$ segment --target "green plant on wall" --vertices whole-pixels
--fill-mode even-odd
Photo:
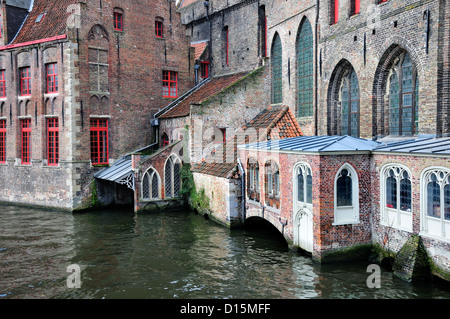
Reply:
[[[100,202],[98,197],[96,184],[95,180],[92,180],[91,183],[91,205],[92,207],[96,207],[100,206]]]
[[[199,211],[209,209],[209,199],[206,194],[203,188],[197,191],[192,173],[189,164],[185,164],[182,168],[181,173],[182,182],[181,195],[187,200],[190,205],[192,209],[195,209]]]

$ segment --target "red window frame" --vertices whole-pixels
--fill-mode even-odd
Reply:
[[[108,135],[108,119],[91,118],[90,123],[90,143],[91,157],[92,165],[102,165],[109,164],[109,158]]]
[[[31,76],[30,67],[23,67],[25,68],[20,68],[19,73],[20,71],[20,95],[22,96],[26,96],[31,95]]]
[[[6,163],[6,120],[0,120],[0,163]]]
[[[208,78],[209,76],[209,62],[204,61],[202,62],[201,63],[201,77],[204,78]]]
[[[165,147],[169,145],[169,139],[167,134],[165,132],[162,136],[162,147]]]
[[[114,12],[114,30],[119,31],[123,31],[123,14],[119,12]]]
[[[21,129],[21,164],[30,164],[31,162],[31,119],[23,119],[20,121]]]
[[[48,118],[47,121],[47,164],[50,166],[57,166],[59,162],[59,127],[58,118]]]
[[[163,83],[163,97],[168,98],[177,98],[178,96],[178,73],[173,71],[163,71],[162,81]]]
[[[355,0],[354,5],[354,14],[359,14],[360,10],[360,0]]]
[[[5,70],[0,70],[0,98],[2,98],[6,97],[6,83],[5,74]]]
[[[47,93],[54,93],[58,92],[58,76],[57,63],[51,63],[46,65],[47,83]]]
[[[155,23],[155,33],[156,37],[161,38],[163,37],[163,22],[159,20],[156,20]]]

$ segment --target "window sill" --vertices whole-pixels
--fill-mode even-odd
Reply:
[[[427,237],[427,238],[438,241],[443,242],[450,243],[450,239],[446,238],[441,236],[435,235],[430,234],[424,231],[420,231],[419,234],[419,236]]]
[[[360,221],[358,220],[354,220],[352,221],[344,221],[336,222],[332,223],[332,226],[349,225],[360,225]]]
[[[19,95],[18,98],[20,100],[30,99],[32,96],[33,95]]]
[[[48,92],[44,93],[44,97],[54,97],[59,95],[59,91],[55,91],[57,92]]]
[[[261,206],[261,203],[258,201],[247,198],[247,203],[250,204],[257,206]]]

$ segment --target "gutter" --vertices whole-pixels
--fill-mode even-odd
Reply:
[[[242,177],[241,181],[241,185],[242,191],[241,189],[242,199],[242,223],[244,223],[246,218],[246,203],[245,198],[246,200],[245,185],[245,180],[246,180],[245,176],[245,172],[243,168],[242,164],[239,158],[237,158],[238,167]]]
[[[31,41],[15,44],[10,44],[5,46],[1,46],[0,49],[0,51],[22,47],[32,45],[44,43],[54,41],[67,39],[67,35],[65,34],[63,35],[62,35],[46,38],[41,39],[37,40]],[[18,31],[17,35],[19,33]],[[14,40],[15,39],[11,40],[14,41]]]

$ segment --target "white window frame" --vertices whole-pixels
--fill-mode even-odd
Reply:
[[[400,202],[400,183],[404,172],[407,172],[412,187],[412,175],[409,169],[404,165],[393,163],[383,165],[380,175],[380,224],[386,226],[410,232],[412,232],[413,224],[412,218],[414,209],[413,210],[412,193],[411,196],[411,212],[404,211],[399,208]],[[390,208],[386,206],[387,200],[386,194],[387,188],[386,182],[387,184],[388,173],[391,169],[398,170],[395,174],[394,178],[395,178],[397,185],[397,208]]]
[[[450,184],[450,169],[445,167],[429,167],[422,171],[420,182],[420,196],[421,212],[420,234],[432,238],[443,241],[450,242],[450,220],[445,220],[444,201],[444,187]],[[427,187],[433,173],[435,173],[437,177],[437,182],[440,187],[440,217],[428,216],[427,208],[428,200],[428,191]],[[439,174],[442,173],[442,178]]]
[[[348,163],[344,163],[346,164],[342,165],[335,176],[334,183],[334,221],[331,225],[357,224],[360,222],[359,217],[359,180],[358,175],[355,169]],[[337,181],[343,169],[347,170],[352,181],[352,206],[337,206]]]
[[[161,179],[156,169],[152,166],[145,171],[145,173],[141,176],[143,176],[141,182],[141,196],[142,200],[149,201],[156,200],[160,200],[161,198],[161,188],[162,186]],[[153,185],[152,186],[153,176],[156,174],[158,181],[158,197],[156,198],[152,197],[152,193]],[[148,174],[149,182],[149,197],[144,197],[144,184],[143,186],[145,176],[147,176]]]

